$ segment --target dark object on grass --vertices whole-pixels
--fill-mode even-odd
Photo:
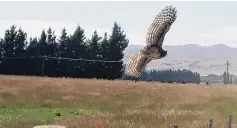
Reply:
[[[54,115],[58,117],[61,116],[62,116],[60,112],[58,112]]]
[[[166,82],[162,80],[161,82],[164,83]]]
[[[1,105],[0,108],[8,108],[4,105]]]
[[[181,84],[186,84],[186,82],[184,81],[182,81]]]

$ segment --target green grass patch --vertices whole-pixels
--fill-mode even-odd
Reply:
[[[237,100],[233,98],[229,97],[220,97],[218,98],[214,98],[208,103],[207,108],[212,109],[217,112],[222,116],[226,116],[226,117],[230,115],[231,113],[234,117],[237,111]]]
[[[25,126],[29,126],[30,127],[35,125],[39,125],[48,124],[49,122],[59,118],[63,118],[75,116],[86,115],[98,115],[102,113],[98,110],[93,110],[77,108],[1,108],[0,111],[0,119],[1,125],[3,125],[9,127],[15,127],[21,124]]]
[[[42,120],[44,119],[49,120],[57,118],[56,113],[61,113],[61,116],[59,117],[65,117],[73,115],[82,115],[80,114],[87,115],[96,115],[101,113],[100,111],[96,110],[79,109],[77,108],[3,108],[5,109],[0,109],[0,119],[5,117],[8,116],[15,116],[28,117],[42,119]]]

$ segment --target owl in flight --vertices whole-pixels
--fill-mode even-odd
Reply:
[[[165,8],[161,10],[161,11],[155,18],[155,19],[148,30],[146,38],[146,46],[139,51],[139,52],[134,55],[131,56],[129,61],[126,65],[125,70],[125,75],[129,77],[138,78],[143,70],[147,64],[153,60],[165,58],[167,54],[167,51],[162,48],[163,42],[166,34],[169,30],[171,26],[174,22],[176,19],[177,15],[177,11],[174,7],[170,6],[166,6]]]

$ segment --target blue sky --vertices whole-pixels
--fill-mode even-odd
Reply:
[[[60,35],[61,29],[66,26],[68,33],[73,33],[78,23],[85,29],[86,36],[90,38],[94,30],[98,31],[99,35],[103,36],[104,32],[110,33],[114,22],[117,21],[125,31],[130,41],[130,44],[145,45],[145,38],[147,30],[157,14],[167,5],[174,5],[178,11],[177,18],[175,22],[166,36],[163,44],[168,45],[197,44],[208,46],[219,43],[222,43],[230,46],[237,47],[237,2],[231,1],[233,2],[207,2],[203,1],[197,2],[186,2],[188,1],[180,2],[177,1],[173,2],[169,1],[169,2],[154,1],[150,2],[137,2],[133,1],[129,2],[124,1],[112,2],[107,1],[101,2],[94,2],[90,1],[86,2],[77,1],[71,2],[14,2],[1,2],[0,5],[0,37],[3,37],[4,31],[10,27],[13,24],[23,28],[28,34],[28,36],[39,36],[43,28],[47,29],[50,25],[55,30],[56,35]]]

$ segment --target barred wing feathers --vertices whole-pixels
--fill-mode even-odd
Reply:
[[[141,52],[139,52],[130,57],[130,59],[128,63],[126,64],[125,73],[127,76],[138,77],[139,77],[142,71],[145,67],[152,59],[147,58],[147,56]]]
[[[149,28],[146,37],[146,44],[149,45],[153,45],[162,47],[164,38],[166,34],[169,30],[171,26],[176,19],[177,15],[177,11],[174,7],[170,6],[166,6],[165,8],[161,10],[161,11],[155,18],[153,22]]]
[[[177,13],[176,9],[171,6],[166,6],[155,18],[155,19],[148,30],[146,38],[146,45],[143,50],[131,56],[129,61],[126,66],[125,71],[125,75],[133,77],[139,77],[142,71],[148,63],[154,59],[158,59],[162,57],[161,56],[162,52],[163,51],[159,51],[159,49],[162,49],[163,42],[166,34],[169,30],[171,26],[176,19],[176,13]],[[166,56],[164,55],[162,55],[162,56]]]

